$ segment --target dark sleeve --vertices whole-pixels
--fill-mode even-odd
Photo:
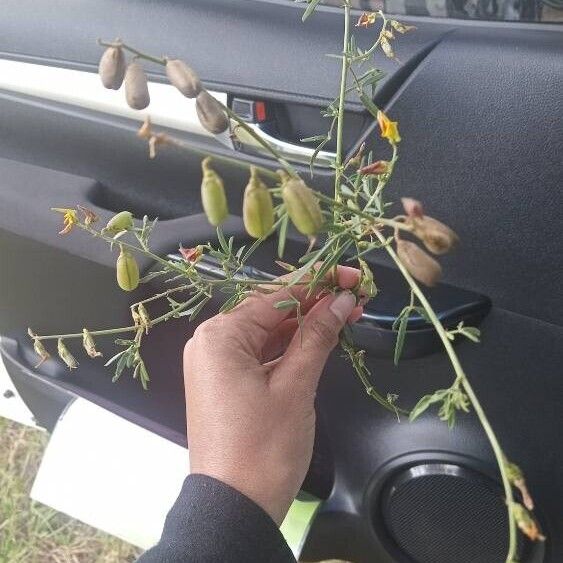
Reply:
[[[187,477],[177,500],[168,514],[160,542],[138,559],[138,563],[175,563],[179,562],[196,563],[247,563],[251,562],[268,563],[295,563],[295,558],[276,524],[266,512],[242,493],[216,479],[204,475],[194,474]]]

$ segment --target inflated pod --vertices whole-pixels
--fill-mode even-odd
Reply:
[[[203,208],[208,220],[213,226],[217,226],[224,222],[228,216],[228,205],[223,182],[221,178],[210,166],[212,158],[208,157],[202,161],[202,166],[203,176],[201,188],[201,196]]]
[[[98,71],[102,83],[105,88],[117,90],[121,87],[124,79],[126,68],[126,63],[125,56],[121,47],[108,47],[104,52],[100,60]]]
[[[300,178],[290,177],[286,177],[282,184],[282,196],[289,216],[296,229],[303,234],[309,236],[315,236],[320,230],[323,223],[323,219],[319,201],[315,196],[313,191]]]
[[[189,98],[196,98],[202,90],[202,85],[198,76],[184,61],[177,59],[168,59],[166,63],[166,73],[172,85],[176,87],[183,95]]]
[[[197,95],[196,102],[196,111],[201,125],[209,132],[215,135],[222,133],[229,128],[229,121],[218,101],[205,90],[203,90]]]
[[[426,248],[434,254],[439,255],[447,253],[455,247],[459,241],[457,234],[451,228],[439,221],[429,216],[424,216],[412,219],[413,233],[422,240]]]
[[[442,275],[442,269],[439,263],[435,259],[430,256],[416,244],[410,241],[397,240],[397,253],[402,263],[409,273],[416,279],[422,283],[430,287],[435,285]]]
[[[124,80],[125,82],[125,91],[127,104],[133,109],[140,110],[144,109],[149,105],[150,101],[147,78],[142,66],[139,62],[133,60],[127,67]]]
[[[112,234],[115,234],[133,227],[133,216],[131,212],[127,211],[123,211],[118,213],[110,219],[106,226],[104,230]]]
[[[125,291],[132,291],[138,287],[139,283],[139,267],[133,255],[128,251],[121,247],[120,254],[117,260],[116,267],[116,276],[119,287]]]
[[[251,176],[244,193],[243,208],[243,219],[246,231],[251,236],[257,239],[265,237],[271,232],[274,222],[274,209],[271,195],[267,187],[261,180],[255,167],[251,167]]]

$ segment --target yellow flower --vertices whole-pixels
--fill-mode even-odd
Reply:
[[[64,235],[69,234],[75,224],[80,223],[75,209],[59,208],[52,208],[52,210],[63,214],[63,229],[58,233]]]
[[[398,129],[398,123],[390,120],[380,109],[377,114],[377,119],[380,129],[382,138],[386,138],[392,144],[400,143],[401,139]]]

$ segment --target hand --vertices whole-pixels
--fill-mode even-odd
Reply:
[[[242,492],[265,510],[279,526],[306,476],[311,461],[315,429],[314,400],[319,379],[329,354],[337,343],[339,334],[346,322],[355,322],[361,316],[362,308],[356,305],[355,296],[349,291],[322,296],[314,295],[307,298],[307,288],[296,285],[288,289],[283,288],[269,293],[255,292],[230,312],[218,315],[201,324],[185,347],[184,360],[188,438],[191,472],[205,474],[222,481]],[[304,317],[302,335],[298,329],[295,312],[273,308],[275,303],[289,299],[290,295],[300,301]],[[338,267],[338,285],[344,289],[355,287],[360,273],[352,268]]]

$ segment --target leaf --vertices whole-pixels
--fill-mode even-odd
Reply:
[[[289,215],[285,214],[280,225],[278,240],[278,258],[283,258],[285,247],[286,240],[287,236],[287,231],[289,219]]]
[[[409,415],[409,421],[413,422],[417,418],[425,412],[431,405],[436,403],[442,401],[447,390],[440,390],[432,394],[423,396],[413,408]]]
[[[280,301],[274,304],[274,308],[276,309],[283,310],[295,308],[299,303],[299,302],[294,299],[289,299],[291,300],[286,300]]]
[[[403,349],[407,331],[408,323],[410,312],[410,307],[408,312],[402,316],[399,325],[397,333],[397,337],[395,347],[394,360],[394,364],[398,365],[401,354]]]
[[[241,293],[237,293],[233,295],[221,306],[220,310],[218,311],[222,313],[227,312],[233,309],[239,302],[241,297]]]
[[[229,247],[225,238],[222,228],[219,226],[217,228],[217,235],[219,243],[224,252],[228,254],[229,252]]]
[[[190,313],[189,319],[190,321],[194,319],[199,313],[210,299],[210,297],[206,297],[191,310]]]
[[[479,343],[480,341],[481,332],[478,328],[474,327],[464,327],[460,329],[460,333],[470,340],[476,343]]]
[[[305,10],[304,14],[302,16],[302,21],[305,22],[313,13],[317,7],[321,0],[310,0],[306,9]]]
[[[131,354],[126,351],[120,358],[116,366],[115,373],[112,379],[112,383],[115,383],[121,376],[124,370],[127,366],[128,361],[130,360]]]
[[[325,135],[314,135],[316,136],[312,136],[300,139],[301,142],[305,143],[309,143],[322,141],[326,139],[328,137]]]

